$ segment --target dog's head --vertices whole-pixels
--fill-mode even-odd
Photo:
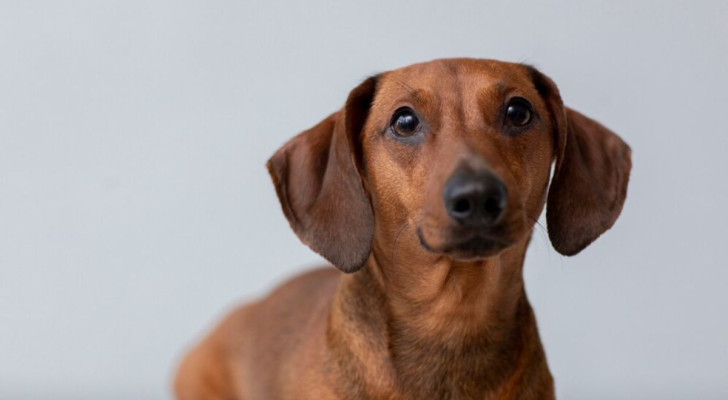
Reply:
[[[576,254],[611,227],[623,207],[631,164],[629,147],[613,132],[591,119],[564,106],[555,83],[532,67],[488,60],[452,59],[414,65],[367,79],[350,93],[344,108],[294,138],[277,151],[267,164],[285,215],[302,241],[342,270],[350,273],[362,267],[374,249],[398,243],[411,253],[420,251],[461,260],[491,257],[528,238],[546,200],[548,230],[554,249],[565,255]],[[551,162],[556,164],[549,189]]]

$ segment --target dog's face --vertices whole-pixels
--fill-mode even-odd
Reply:
[[[398,243],[397,249],[413,257],[417,253],[443,255],[456,260],[468,260],[495,256],[505,249],[528,238],[548,196],[547,217],[552,244],[560,253],[570,255],[579,252],[613,224],[624,202],[630,167],[630,148],[613,133],[592,120],[563,106],[558,90],[551,80],[529,66],[487,60],[453,59],[414,65],[370,78],[352,91],[344,108],[284,145],[268,163],[285,214],[301,240],[347,273],[363,266],[373,249],[388,251]],[[550,166],[555,161],[556,167],[548,194]]]
[[[443,254],[455,259],[469,259],[493,256],[528,235],[544,204],[551,163],[555,155],[554,137],[548,107],[534,85],[528,68],[518,65],[487,61],[465,60],[445,60],[408,67],[379,76],[376,94],[360,137],[363,150],[363,176],[371,197],[374,211],[375,225],[396,228],[405,225],[416,235],[420,246],[428,251]]]

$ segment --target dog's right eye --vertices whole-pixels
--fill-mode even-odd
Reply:
[[[395,136],[403,138],[409,138],[418,132],[420,128],[420,122],[414,111],[410,108],[404,107],[397,110],[394,114],[391,121],[390,126],[392,132]]]

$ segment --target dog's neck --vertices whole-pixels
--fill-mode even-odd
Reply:
[[[471,262],[458,262],[443,256],[424,255],[430,262],[422,263],[422,258],[409,254],[394,254],[386,247],[374,242],[372,254],[363,270],[343,277],[330,315],[328,340],[349,377],[357,376],[361,382],[352,381],[354,391],[368,390],[374,398],[395,393],[407,398],[470,398],[487,393],[494,395],[519,383],[515,377],[523,364],[543,357],[532,311],[525,295],[522,274],[523,261],[528,239],[495,257]],[[389,381],[380,379],[382,375],[371,372],[388,370]],[[368,376],[379,376],[378,381],[368,381]]]

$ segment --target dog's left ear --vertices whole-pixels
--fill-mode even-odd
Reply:
[[[548,195],[546,215],[549,236],[555,249],[563,255],[575,255],[585,248],[613,225],[622,210],[626,195],[631,167],[631,149],[620,137],[596,121],[564,106],[557,88],[553,81],[532,67],[527,67],[538,91],[547,102],[555,135],[556,164]]]
[[[299,134],[284,145],[270,158],[267,165],[283,210],[292,228],[302,242],[321,255],[344,272],[353,272],[359,270],[367,260],[370,252],[373,230],[373,215],[370,200],[363,186],[359,171],[361,167],[361,147],[360,136],[375,94],[377,78],[371,77],[352,90],[343,109],[331,115],[312,128]]]

